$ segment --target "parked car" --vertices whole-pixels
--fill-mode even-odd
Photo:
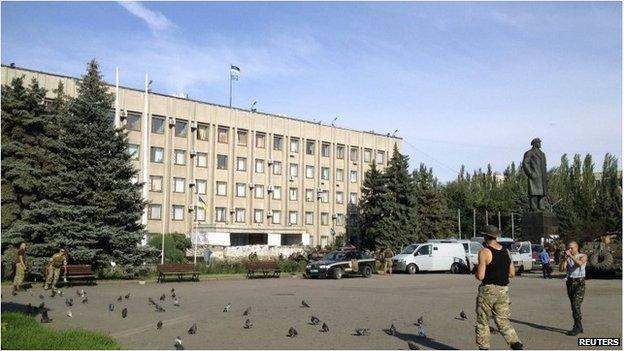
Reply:
[[[512,256],[512,259],[516,268],[517,274],[521,274],[526,271],[531,271],[533,267],[531,245],[530,241],[519,242],[515,242],[514,239],[507,237],[500,237],[496,239],[502,246],[509,250]],[[472,240],[477,241],[485,245],[483,237],[473,237]]]
[[[539,255],[542,250],[543,246],[538,244],[533,244],[531,245],[532,255],[532,265],[533,269],[540,270],[541,270],[541,262],[539,258]],[[554,257],[550,252],[549,255],[551,265],[555,264],[554,263]]]
[[[466,255],[462,244],[457,242],[428,242],[426,243],[412,244],[407,247],[399,254],[393,256],[393,271],[398,271],[405,272],[412,274],[422,271],[449,271],[452,273],[459,273],[467,269]]]
[[[337,250],[327,254],[319,261],[310,262],[306,267],[306,276],[312,278],[325,278],[330,277],[335,279],[339,279],[346,275],[360,275],[364,277],[370,277],[374,271],[375,265],[375,258],[357,250]],[[355,262],[357,262],[357,267],[353,267]]]

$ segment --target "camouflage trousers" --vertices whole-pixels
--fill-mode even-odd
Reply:
[[[49,266],[46,281],[44,287],[44,289],[48,289],[51,285],[53,289],[56,289],[56,285],[59,279],[60,273],[60,268],[50,267]]]
[[[384,262],[384,273],[392,274],[392,259],[385,259]]]
[[[13,285],[18,288],[20,288],[24,280],[25,274],[25,267],[24,265],[20,263],[16,263],[15,266],[15,274],[13,282]]]
[[[568,279],[566,282],[567,293],[570,300],[573,317],[576,322],[581,321],[582,317],[581,309],[581,305],[583,301],[585,292],[585,279]]]
[[[489,323],[490,317],[493,317],[499,331],[505,339],[508,344],[520,342],[517,334],[509,320],[510,316],[510,301],[508,293],[508,287],[490,284],[479,286],[476,304],[476,313],[477,317],[475,330],[476,336],[476,342],[479,348],[490,349],[490,327]]]

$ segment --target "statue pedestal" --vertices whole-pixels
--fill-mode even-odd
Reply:
[[[527,212],[522,215],[522,234],[523,240],[529,240],[533,243],[541,243],[541,238],[550,239],[558,235],[558,222],[557,218],[553,213],[548,211],[540,212]]]

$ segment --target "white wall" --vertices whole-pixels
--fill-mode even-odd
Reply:
[[[280,246],[281,244],[281,234],[275,234],[269,233],[268,235],[267,244],[270,246]]]

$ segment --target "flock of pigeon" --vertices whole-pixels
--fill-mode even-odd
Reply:
[[[41,323],[49,323],[53,321],[50,317],[43,301],[38,306],[34,307],[30,303],[26,306],[29,314],[41,314]],[[423,339],[428,339],[424,326],[424,319],[421,315],[414,324],[418,327],[418,332],[417,337]],[[243,325],[243,329],[250,329],[254,326],[250,319],[252,309],[250,305],[243,313],[244,320]],[[88,304],[88,299],[87,292],[83,289],[78,289],[76,293],[82,304]],[[154,307],[156,312],[166,312],[165,308],[150,297],[148,299],[148,304]],[[66,315],[69,317],[73,317],[71,308],[74,304],[74,300],[71,296],[65,299],[65,304],[68,308]],[[370,335],[370,330],[366,328],[356,328],[353,335],[358,336],[366,336]],[[174,347],[178,350],[184,350],[183,342],[181,337],[177,336],[174,341]],[[174,306],[179,307],[180,303],[173,287],[170,291]],[[297,337],[299,333],[294,327],[290,327],[286,335],[289,338]],[[322,322],[318,317],[312,315],[308,324],[310,325],[317,326]],[[397,332],[395,325],[391,324],[389,328],[384,330],[388,335],[395,336]],[[188,330],[188,335],[193,335],[197,333],[198,326],[194,322]],[[414,350],[420,350],[418,344],[410,340],[408,344],[409,349]],[[326,322],[323,322],[319,332],[327,333],[330,329]],[[130,292],[124,296],[120,296],[116,299],[119,302],[130,299]],[[51,290],[51,297],[65,294],[60,290]],[[467,316],[463,309],[459,315],[459,320],[467,320]],[[127,318],[128,314],[128,309],[124,307],[121,311],[122,318]],[[230,302],[223,309],[223,313],[228,313],[232,307]],[[310,308],[310,306],[305,300],[301,300],[301,308]],[[158,320],[156,324],[156,329],[161,330],[163,326],[162,320]],[[111,302],[107,308],[112,313],[115,309],[115,305]],[[159,299],[162,304],[167,298],[166,294],[162,294]],[[494,328],[490,327],[490,331],[494,333],[498,332]],[[41,293],[39,297],[42,301],[45,297]],[[32,296],[32,291],[28,291]]]

